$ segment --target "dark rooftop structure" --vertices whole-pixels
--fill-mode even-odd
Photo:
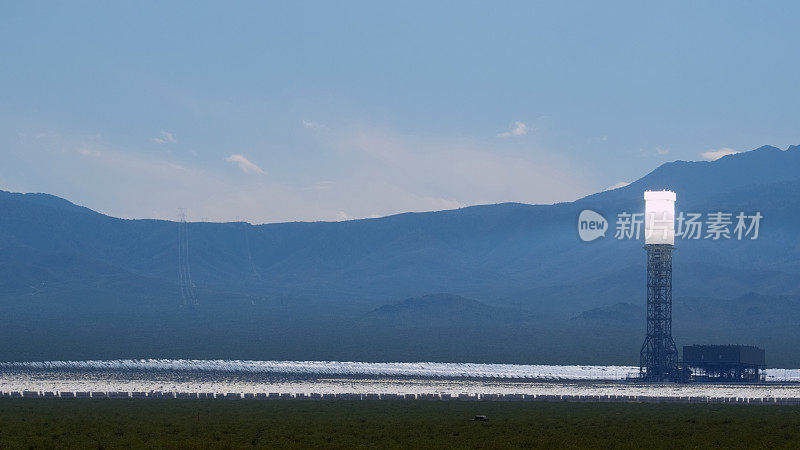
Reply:
[[[765,353],[763,349],[754,346],[736,345],[692,345],[683,347],[683,367],[689,370],[691,379],[697,381],[753,382],[764,381]]]

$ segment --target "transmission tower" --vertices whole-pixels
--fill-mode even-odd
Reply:
[[[258,281],[261,281],[261,276],[256,267],[253,258],[250,245],[249,236],[249,229],[251,225],[246,222],[242,222],[244,237],[245,245],[248,261],[252,274],[252,278]]]
[[[178,225],[178,270],[180,293],[181,297],[180,306],[185,307],[197,307],[198,301],[194,284],[191,277],[189,261],[189,249],[188,226],[186,219],[186,208],[179,208],[180,219]]]

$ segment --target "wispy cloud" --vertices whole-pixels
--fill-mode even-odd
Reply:
[[[712,161],[730,155],[740,153],[739,151],[734,150],[730,148],[724,147],[726,148],[721,148],[716,150],[712,150],[706,151],[701,153],[701,157],[706,160]]]
[[[257,165],[249,160],[241,154],[233,154],[226,158],[226,161],[237,164],[242,171],[247,174],[256,174],[260,175],[265,172]]]
[[[666,155],[670,153],[671,149],[667,147],[657,147],[656,149],[656,153],[659,155]]]
[[[401,211],[413,211],[452,208],[466,205],[515,201],[527,203],[548,203],[573,199],[581,193],[587,192],[573,165],[568,163],[563,156],[525,145],[495,146],[466,139],[445,139],[415,138],[385,130],[361,130],[343,139],[338,145],[342,152],[357,152],[360,166],[350,181],[370,187],[371,192],[367,193],[362,188],[358,197],[362,203],[353,207],[342,208],[358,217],[363,215],[354,211],[367,209],[384,214]],[[387,199],[392,199],[394,206],[387,205]]]
[[[306,190],[329,190],[336,185],[333,181],[323,180],[313,183],[313,184],[301,189]]]
[[[305,220],[348,220],[413,211],[426,211],[459,208],[467,205],[504,202],[547,203],[569,200],[590,193],[591,187],[574,164],[559,153],[533,147],[531,142],[512,140],[507,142],[477,141],[460,136],[435,138],[398,133],[384,127],[372,128],[363,124],[353,129],[333,131],[319,135],[320,147],[327,149],[301,171],[288,176],[284,160],[270,160],[270,177],[259,175],[266,172],[243,154],[218,157],[216,164],[167,152],[149,152],[121,147],[92,136],[57,136],[35,139],[33,135],[20,139],[11,155],[14,165],[20,167],[43,167],[41,177],[32,181],[22,178],[0,180],[6,186],[19,190],[52,192],[93,208],[121,217],[146,217],[175,218],[178,206],[189,208],[193,217],[207,217],[214,221],[233,220],[238,217],[257,222]],[[60,179],[74,180],[67,186],[49,181]]]
[[[630,183],[631,182],[623,181],[619,181],[613,185],[606,188],[605,191],[608,191],[624,187],[629,185]]]
[[[496,137],[501,138],[505,138],[518,136],[522,136],[527,134],[530,128],[524,123],[520,121],[515,121],[511,126],[510,131],[502,132],[496,135]]]
[[[330,131],[329,127],[323,124],[316,121],[310,120],[302,120],[302,124],[304,128],[314,130]]]
[[[157,137],[151,138],[151,142],[153,142],[160,145],[177,143],[177,140],[174,134],[165,131],[161,131]]]
[[[97,158],[102,157],[102,152],[96,149],[93,149],[82,147],[78,149],[77,148],[77,152],[82,155],[85,156],[93,157]]]

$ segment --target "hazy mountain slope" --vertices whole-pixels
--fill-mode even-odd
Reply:
[[[488,300],[509,296],[526,289],[589,281],[641,263],[640,242],[614,240],[611,231],[605,239],[588,244],[576,239],[576,216],[581,209],[590,208],[605,214],[612,223],[617,212],[642,210],[641,192],[647,188],[673,187],[678,191],[678,210],[705,212],[724,208],[733,212],[761,210],[765,217],[758,242],[712,242],[703,240],[679,242],[676,257],[685,262],[724,263],[742,269],[755,268],[800,273],[800,252],[794,232],[800,220],[800,149],[781,151],[769,146],[751,152],[729,156],[713,162],[678,162],[666,164],[627,187],[590,196],[577,202],[546,206],[515,204],[486,205],[442,212],[402,214],[385,218],[329,223],[289,223],[254,226],[241,223],[190,223],[192,270],[198,285],[255,292],[270,289],[388,300],[443,291],[463,294]],[[0,198],[0,243],[28,246],[45,252],[76,253],[144,276],[174,280],[177,224],[151,220],[124,220],[107,217],[50,196],[1,193]]]
[[[50,195],[0,193],[0,312],[14,319],[0,334],[8,345],[1,355],[71,355],[75,357],[130,356],[392,359],[421,359],[534,362],[529,358],[547,358],[551,362],[625,361],[638,352],[643,324],[613,325],[596,320],[609,305],[644,305],[644,255],[641,240],[615,240],[612,229],[605,238],[589,243],[578,240],[576,218],[585,207],[601,213],[613,224],[618,211],[642,212],[642,190],[668,187],[678,191],[678,211],[763,213],[759,240],[678,241],[674,259],[676,318],[679,298],[730,299],[729,329],[705,330],[702,323],[686,320],[675,325],[685,338],[728,339],[738,329],[778,346],[799,331],[788,320],[768,330],[769,318],[747,321],[753,301],[741,295],[751,291],[764,295],[764,306],[774,302],[790,317],[800,271],[800,147],[784,151],[766,147],[710,162],[678,162],[666,164],[628,186],[568,203],[549,205],[499,204],[428,213],[413,213],[357,221],[252,225],[240,223],[189,223],[192,271],[202,303],[197,311],[179,310],[176,281],[177,223],[157,220],[124,220],[105,216]],[[380,306],[434,292],[448,292],[477,300],[448,303],[470,320],[444,322],[422,321],[416,334],[396,325],[417,318],[449,313],[416,303],[410,317]],[[580,319],[587,327],[575,331],[570,318],[595,310]],[[509,311],[524,311],[525,321],[505,314]]]
[[[548,286],[521,291],[497,300],[497,304],[512,306],[524,305],[528,309],[544,318],[566,319],[589,309],[621,303],[644,304],[646,276],[644,268],[646,253],[641,249],[639,264],[620,269],[611,274],[583,282]],[[682,255],[676,253],[675,257],[677,261],[673,271],[674,297],[737,297],[744,293],[753,291],[769,295],[800,295],[800,286],[797,275],[778,271],[748,270],[717,264],[691,262],[685,263],[680,259]]]
[[[627,187],[600,193],[572,203],[544,206],[513,204],[488,205],[441,212],[403,214],[384,218],[330,223],[290,223],[265,225],[190,223],[192,269],[198,285],[259,293],[263,289],[306,292],[385,301],[443,291],[467,295],[491,301],[527,289],[579,282],[610,275],[623,268],[641,263],[640,242],[612,240],[612,234],[589,245],[576,239],[576,214],[585,207],[604,213],[613,223],[616,212],[642,210],[641,190],[672,186],[678,191],[678,209],[704,212],[724,208],[734,212],[760,210],[765,216],[760,240],[752,242],[726,242],[694,241],[680,242],[677,256],[683,263],[696,262],[715,264],[721,260],[731,267],[800,273],[800,250],[794,236],[800,203],[800,151],[796,148],[784,152],[767,146],[749,153],[729,156],[713,162],[678,162],[666,164]],[[72,252],[150,277],[174,280],[177,224],[165,221],[113,219],[45,196],[22,196],[6,193],[0,197],[0,242],[24,245],[47,252]]]

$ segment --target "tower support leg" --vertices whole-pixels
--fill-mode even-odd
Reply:
[[[674,379],[677,375],[678,357],[678,352],[672,337],[672,253],[674,246],[667,244],[646,244],[645,248],[647,255],[647,335],[640,352],[640,375],[647,381],[665,381]]]

